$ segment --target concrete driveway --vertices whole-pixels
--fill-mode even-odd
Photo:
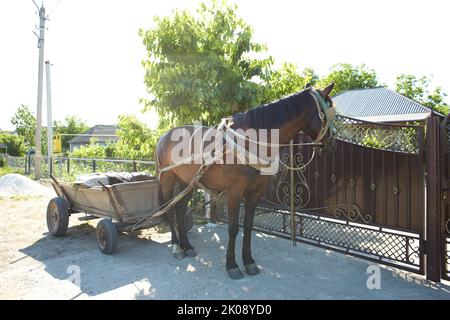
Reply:
[[[228,279],[225,270],[225,252],[227,240],[227,229],[225,225],[214,225],[196,226],[189,236],[199,255],[195,258],[189,258],[179,261],[172,257],[170,245],[170,233],[153,229],[134,234],[120,234],[118,250],[113,256],[102,255],[96,247],[95,232],[95,222],[81,223],[74,215],[71,220],[67,237],[57,238],[48,235],[45,220],[45,211],[49,199],[45,197],[28,197],[23,199],[1,199],[3,220],[0,226],[0,299],[229,299],[450,299],[450,285],[429,283],[419,276],[391,268],[384,267],[362,260],[331,251],[302,244],[293,247],[290,241],[255,231],[253,237],[253,254],[262,271],[259,275],[236,281]],[[237,244],[238,263],[242,265],[240,256],[242,236]],[[368,278],[370,286],[381,289],[368,289]],[[379,269],[379,277],[374,279]]]

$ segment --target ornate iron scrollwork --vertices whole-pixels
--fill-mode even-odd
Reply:
[[[305,174],[306,168],[294,171],[294,184],[291,186],[291,169],[288,168],[291,161],[289,152],[281,155],[279,181],[276,190],[277,199],[281,205],[287,208],[293,206],[294,210],[305,209],[305,212],[331,209],[335,218],[343,218],[349,221],[355,221],[360,220],[365,223],[369,223],[373,220],[371,215],[362,213],[360,208],[356,204],[350,203],[345,203],[319,208],[307,208],[311,198],[311,194]],[[303,155],[300,153],[295,153],[292,160],[293,164],[295,168],[300,168],[304,167]],[[337,180],[336,175],[332,174],[330,178],[334,184]],[[350,181],[350,186],[353,187],[357,184],[353,177]],[[320,173],[316,170],[313,175],[317,179]],[[371,186],[372,187],[376,186],[373,182]],[[293,194],[293,199],[290,198]]]
[[[416,240],[412,238],[409,238],[407,244],[409,253],[407,257],[406,257],[408,262],[414,264],[416,260],[420,260],[420,248]]]
[[[399,188],[396,186],[394,186],[392,191],[394,195],[397,195],[399,192]]]
[[[333,214],[336,218],[340,218],[343,217],[350,221],[355,221],[359,218],[360,219],[364,222],[366,223],[370,223],[372,219],[371,215],[367,214],[363,214],[358,206],[354,204],[349,203],[346,203],[337,205],[333,206],[330,206],[330,208],[334,208]]]
[[[349,181],[349,187],[351,188],[355,187],[356,183],[354,179],[352,177]]]
[[[331,177],[331,182],[334,183],[337,181],[336,175],[334,174],[332,174]]]
[[[280,204],[284,205],[286,207],[294,206],[294,208],[303,208],[307,206],[310,200],[311,195],[304,172],[306,171],[305,163],[303,161],[303,155],[300,153],[295,153],[292,160],[295,168],[304,168],[301,170],[295,170],[294,173],[295,177],[293,186],[291,186],[290,175],[290,170],[287,165],[291,162],[290,154],[286,153],[281,156],[280,169],[280,176],[276,191],[277,198]],[[291,188],[293,188],[293,192],[294,198],[291,200]]]

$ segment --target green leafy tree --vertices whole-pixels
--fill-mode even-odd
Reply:
[[[419,102],[422,101],[425,93],[430,81],[427,77],[418,78],[413,75],[403,74],[398,76],[397,75],[396,84],[396,91],[401,94],[414,100]]]
[[[17,133],[21,138],[22,136],[25,146],[26,151],[35,145],[35,139],[36,123],[37,121],[34,115],[30,110],[28,106],[21,105],[13,116],[11,122],[15,127]],[[47,154],[47,128],[42,126],[41,133],[41,152],[43,155]]]
[[[334,65],[331,69],[329,74],[326,76],[319,82],[319,86],[325,86],[332,82],[336,83],[333,90],[332,89],[331,95],[335,95],[341,92],[354,89],[360,89],[371,88],[380,86],[377,77],[375,70],[369,69],[363,64],[356,66],[350,64],[344,63],[340,63]]]
[[[163,18],[155,17],[156,26],[152,29],[139,31],[148,54],[143,63],[146,72],[145,83],[153,99],[143,101],[146,109],[155,107],[165,126],[184,123],[190,123],[200,120],[210,124],[219,122],[222,117],[245,110],[260,103],[264,98],[264,82],[269,75],[270,68],[273,62],[271,57],[263,58],[256,57],[266,50],[265,46],[252,41],[253,32],[251,27],[242,19],[236,15],[236,5],[230,5],[224,2],[212,1],[211,5],[201,4],[195,15],[187,11],[174,11],[172,16]]]
[[[427,97],[423,103],[426,106],[444,115],[448,115],[450,112],[450,106],[445,100],[447,94],[443,92],[441,87],[437,87],[434,91],[427,95]]]
[[[17,134],[22,137],[27,148],[29,148],[35,145],[35,141],[36,119],[34,115],[30,110],[29,107],[22,104],[17,110],[13,116],[11,122],[15,127]]]
[[[441,87],[437,87],[431,91],[429,89],[431,80],[427,77],[424,76],[419,78],[413,75],[406,74],[402,74],[397,76],[396,83],[396,91],[403,95],[420,103],[442,114],[447,115],[450,111],[450,106],[446,103],[445,99],[447,95],[443,92]]]
[[[135,116],[129,115],[119,115],[118,129],[116,133],[119,138],[118,142],[116,143],[114,152],[115,156],[120,158],[137,160],[140,159],[147,160],[152,159],[159,134],[157,134],[140,121]]]
[[[8,154],[12,156],[21,156],[25,154],[26,148],[24,142],[23,137],[13,134],[4,132],[0,132],[0,143],[2,144],[6,144]],[[3,153],[7,150],[2,150]]]
[[[318,82],[319,78],[312,68],[305,68],[301,73],[295,64],[289,63],[284,63],[280,69],[271,72],[268,81],[265,94],[265,102],[273,101],[282,97],[302,90],[307,84],[314,85]]]

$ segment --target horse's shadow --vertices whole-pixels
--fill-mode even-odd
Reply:
[[[201,277],[198,273],[193,275],[192,270],[199,270],[203,265],[212,264],[201,257],[178,260],[173,258],[170,246],[170,233],[162,233],[155,237],[137,233],[120,233],[117,251],[111,255],[104,255],[97,249],[95,229],[93,225],[86,224],[69,227],[66,236],[60,238],[44,233],[42,238],[19,251],[44,264],[46,272],[56,279],[70,281],[79,286],[78,293],[74,294],[72,298],[76,298],[84,294],[88,296],[96,296],[126,286],[133,287],[134,298],[158,298],[155,292],[164,293],[165,287],[169,290],[175,280],[171,275],[185,273],[182,277],[188,276]],[[198,245],[200,253],[205,242],[202,235],[193,231],[190,235],[194,245]],[[224,256],[224,243],[212,241],[209,245],[214,246],[216,254]],[[129,298],[133,296],[127,288],[122,292],[123,296],[118,297]],[[77,282],[77,272],[79,276],[79,282]]]

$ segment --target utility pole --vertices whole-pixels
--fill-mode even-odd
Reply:
[[[46,89],[47,94],[46,98],[47,102],[47,127],[48,149],[48,155],[47,153],[48,161],[48,165],[49,175],[53,175],[53,165],[52,161],[53,151],[53,138],[52,117],[51,94],[50,70],[50,63],[51,62],[47,61],[45,62],[46,66]]]
[[[45,9],[42,3],[40,10],[39,11],[39,16],[40,20],[39,29],[38,45],[39,51],[38,78],[38,84],[37,107],[37,112],[35,142],[35,165],[34,172],[35,180],[39,180],[41,177],[41,153],[42,117],[42,98],[43,76],[44,45],[45,19]]]

